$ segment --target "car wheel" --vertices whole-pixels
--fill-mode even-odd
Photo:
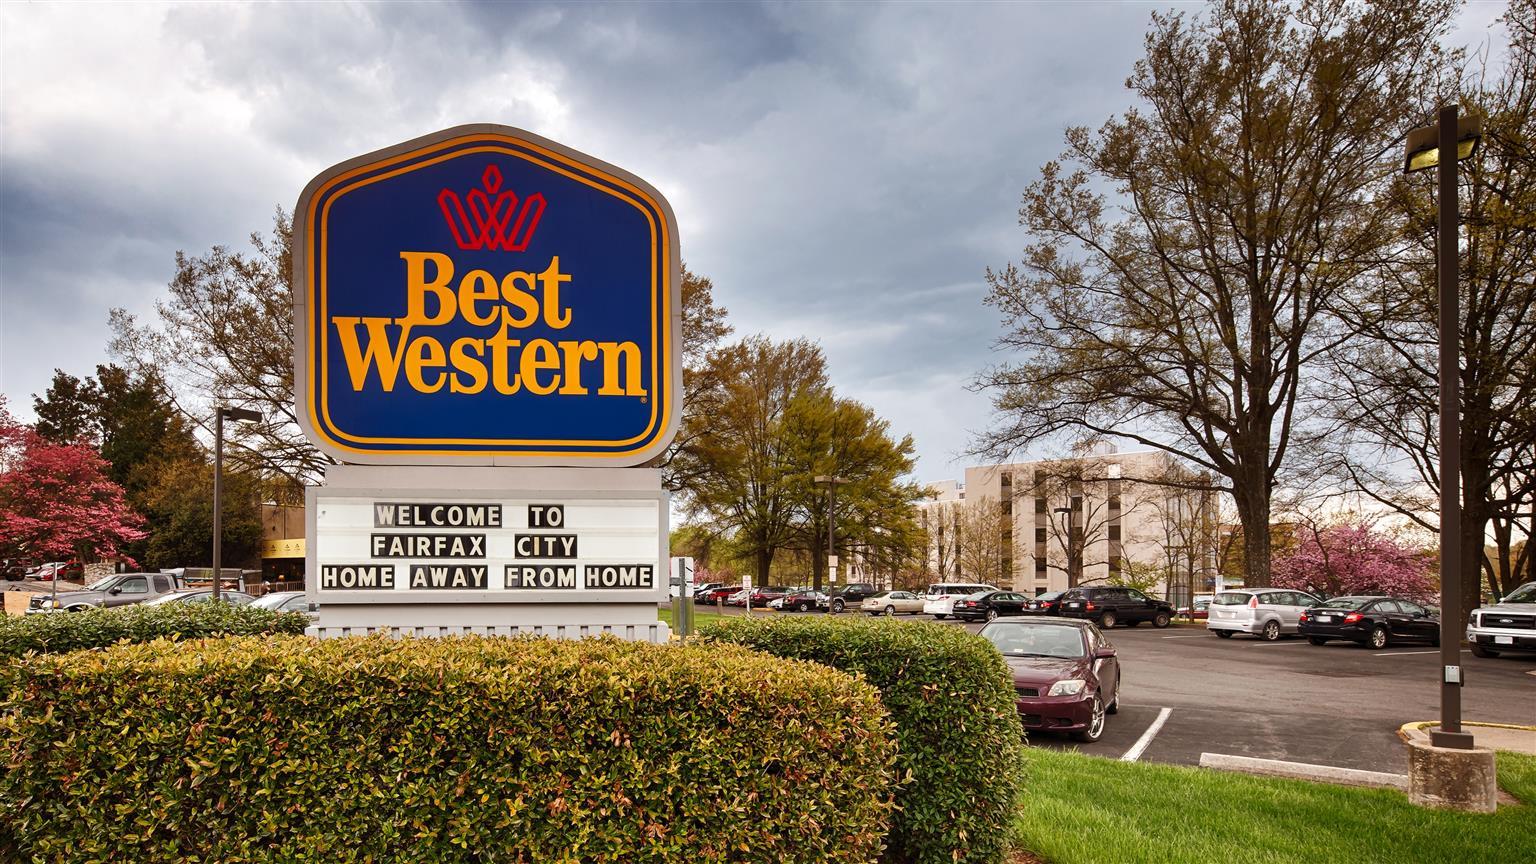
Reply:
[[[937,612],[934,616],[936,620],[944,620],[948,616],[944,614],[937,614]]]
[[[1496,658],[1500,656],[1498,651],[1489,649],[1478,643],[1473,642],[1469,646],[1472,654],[1476,657],[1485,658]]]
[[[998,616],[998,613],[996,609],[989,609],[986,614],[985,618],[989,622],[996,620]]]
[[[830,611],[833,613],[840,613],[844,611],[845,605],[842,600],[834,600],[830,606]]]
[[[1099,619],[1099,626],[1104,629],[1109,629],[1114,627],[1117,622],[1117,618],[1114,612],[1110,611],[1103,612]]]
[[[1087,728],[1074,732],[1072,736],[1075,740],[1088,743],[1096,742],[1102,735],[1104,730],[1106,711],[1100,699],[1096,694],[1093,701],[1091,717]]]
[[[895,612],[894,606],[889,605],[884,608],[883,614],[888,617],[894,616]]]
[[[802,603],[797,607],[800,612],[806,612],[811,609],[811,605],[808,603]]]
[[[1311,645],[1320,646],[1325,645],[1329,641],[1325,638],[1316,636],[1312,636],[1307,638]]]
[[[1367,643],[1368,647],[1375,649],[1381,649],[1387,647],[1389,643],[1388,631],[1384,627],[1376,626],[1369,635]]]
[[[1171,622],[1171,616],[1165,611],[1159,611],[1154,617],[1152,621],[1155,628],[1165,628],[1169,626]]]
[[[1225,639],[1230,639],[1233,635],[1233,631],[1221,630],[1214,630],[1215,635],[1220,638]]]
[[[1263,627],[1260,635],[1263,640],[1272,642],[1280,640],[1281,630],[1279,622],[1274,620],[1269,620]]]

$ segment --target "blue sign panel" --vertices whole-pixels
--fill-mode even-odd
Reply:
[[[316,445],[341,461],[396,464],[633,465],[657,455],[674,436],[680,412],[680,270],[674,217],[658,191],[627,172],[517,129],[477,124],[447,130],[336,165],[311,181],[298,202],[294,222],[295,386],[302,427]]]

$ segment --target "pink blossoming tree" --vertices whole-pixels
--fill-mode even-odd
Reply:
[[[143,537],[142,520],[126,502],[123,489],[107,477],[108,464],[87,444],[53,444],[15,420],[0,396],[0,549],[6,557],[25,557],[40,561],[75,559],[84,561],[117,555],[123,544]]]
[[[1409,546],[1363,522],[1353,522],[1319,529],[1309,526],[1299,528],[1299,541],[1294,549],[1274,559],[1273,580],[1277,587],[1300,589],[1329,596],[1360,594],[1385,594],[1432,601],[1437,587],[1430,577],[1435,563],[1432,554]]]

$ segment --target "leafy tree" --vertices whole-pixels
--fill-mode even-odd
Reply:
[[[100,434],[98,412],[102,394],[90,377],[80,378],[55,369],[53,378],[43,397],[33,395],[34,412],[37,417],[34,427],[38,435],[48,441],[58,444],[71,444],[83,441],[94,443]]]
[[[813,586],[819,589],[825,580],[827,555],[845,553],[857,546],[864,558],[899,556],[904,550],[920,541],[911,505],[924,494],[918,486],[900,480],[913,469],[915,446],[909,435],[897,441],[890,436],[889,423],[879,418],[871,408],[854,400],[835,398],[829,390],[817,389],[798,395],[788,404],[783,423],[788,459],[780,484],[793,499],[798,513],[792,542],[810,555]],[[830,497],[825,486],[815,484],[816,476],[834,476],[843,480]],[[826,549],[828,521],[833,521],[838,549]],[[845,582],[850,571],[844,566]]]
[[[52,442],[14,420],[0,396],[0,548],[6,558],[64,559],[74,557],[84,562],[117,555],[125,545],[143,536],[141,519],[126,502],[123,490],[107,476],[108,464],[89,446],[82,443],[61,444]]]
[[[1275,586],[1300,589],[1327,597],[1357,594],[1388,594],[1430,601],[1437,588],[1428,576],[1435,563],[1432,556],[1376,530],[1362,522],[1355,521],[1323,527],[1309,522],[1298,527],[1297,545],[1293,550],[1275,559]]]
[[[100,432],[100,453],[110,464],[110,477],[128,490],[131,498],[146,489],[158,462],[203,458],[204,452],[186,421],[175,409],[157,372],[146,370],[136,375],[115,364],[96,368],[97,402],[94,421]]]
[[[1502,70],[1483,70],[1460,85],[1459,99],[1466,113],[1483,116],[1484,142],[1475,158],[1458,164],[1463,214],[1460,301],[1461,562],[1465,612],[1477,603],[1482,574],[1497,594],[1516,586],[1499,578],[1519,572],[1515,543],[1531,532],[1531,513],[1536,507],[1536,236],[1530,217],[1536,210],[1536,1],[1515,0],[1504,18],[1512,44]],[[1438,530],[1439,493],[1437,212],[1435,171],[1397,178],[1382,210],[1403,225],[1404,248],[1357,291],[1338,297],[1340,311],[1359,337],[1341,343],[1333,353],[1329,392],[1333,415],[1350,434],[1335,436],[1337,469],[1348,482],[1430,530]],[[1489,534],[1495,538],[1493,559],[1480,553]]]
[[[828,389],[825,360],[818,346],[803,339],[776,343],[763,336],[752,336],[710,354],[706,372],[720,383],[720,397],[711,414],[691,417],[683,432],[689,439],[675,457],[681,473],[690,478],[683,490],[682,502],[687,515],[710,522],[733,535],[739,550],[750,558],[759,584],[769,576],[776,551],[790,543],[796,530],[798,498],[790,484],[794,482],[786,415],[795,397]]]
[[[1154,13],[1145,53],[1127,81],[1141,103],[1098,129],[1069,128],[1062,160],[1049,162],[1025,193],[1019,219],[1030,235],[1021,263],[988,272],[989,298],[1007,327],[999,346],[1019,356],[979,376],[977,386],[991,391],[1002,421],[977,447],[998,454],[1059,434],[1127,439],[1166,451],[1212,474],[1233,497],[1244,531],[1248,584],[1269,584],[1271,496],[1301,424],[1304,376],[1338,337],[1327,310],[1336,293],[1375,268],[1398,229],[1394,216],[1377,202],[1396,170],[1405,112],[1423,81],[1422,70],[1441,62],[1438,45],[1455,5],[1449,0],[1412,4],[1222,0],[1202,16]]]
[[[212,566],[212,502],[213,466],[201,458],[166,460],[157,464],[142,497],[144,512],[152,529],[145,541],[143,556],[145,565],[157,569],[178,566]],[[260,512],[263,484],[259,476],[249,471],[233,470],[226,466],[222,501],[223,567],[254,567],[259,565],[261,545],[264,538]]]

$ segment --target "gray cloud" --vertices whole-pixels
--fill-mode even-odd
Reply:
[[[1007,261],[1023,241],[1015,224],[1018,194],[1044,161],[1057,153],[1065,125],[1098,123],[1131,103],[1124,86],[1153,5],[1062,3],[1023,4],[553,4],[191,5],[144,7],[9,5],[0,10],[0,290],[0,388],[22,409],[58,365],[78,374],[105,360],[106,310],[115,304],[146,313],[169,279],[173,251],[241,244],[322,169],[350,156],[460,122],[498,122],[530,129],[630,169],[659,186],[675,204],[688,265],[712,277],[738,331],[814,338],[825,347],[839,391],[868,402],[919,445],[923,478],[953,474],[950,462],[987,418],[987,401],[962,387],[988,361],[997,318],[982,305],[984,269]]]

